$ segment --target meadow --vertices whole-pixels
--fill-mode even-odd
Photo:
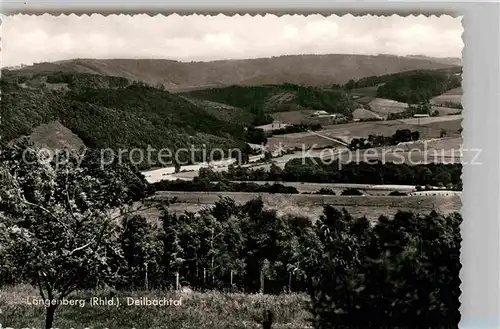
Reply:
[[[447,102],[455,103],[456,104],[460,104],[463,93],[463,89],[460,87],[449,90],[442,94],[431,99],[431,103],[436,104],[444,104]]]
[[[393,134],[398,130],[404,129],[417,130],[420,134],[420,139],[440,138],[442,130],[446,131],[446,136],[451,137],[460,137],[461,122],[462,118],[461,115],[448,115],[450,116],[422,118],[420,119],[415,118],[398,120],[359,122],[326,126],[321,130],[314,133],[297,133],[273,136],[268,139],[269,148],[273,150],[281,144],[283,147],[290,148],[313,147],[339,146],[341,144],[331,139],[337,138],[348,142],[353,138],[366,137],[371,134],[389,136]]]
[[[372,111],[386,118],[390,113],[398,113],[407,110],[409,104],[387,99],[379,98],[375,98],[368,103]]]
[[[200,292],[194,291],[181,292],[169,291],[115,291],[110,289],[78,291],[67,297],[68,300],[85,300],[85,306],[73,305],[63,305],[59,307],[53,328],[128,329],[168,329],[172,328],[195,329],[235,329],[262,328],[263,312],[269,310],[273,312],[273,328],[300,329],[311,328],[308,319],[310,315],[307,309],[308,295],[301,293],[295,293],[275,295],[233,293],[213,291]],[[39,298],[37,289],[27,285],[4,288],[0,297],[0,327],[25,328],[44,328],[44,307],[27,304],[30,299]],[[154,306],[143,306],[127,305],[127,297],[138,298],[177,300],[180,305]],[[120,299],[120,307],[103,305],[89,306],[91,297],[112,298]]]
[[[319,195],[307,194],[277,194],[233,192],[185,192],[163,191],[157,193],[155,197],[159,199],[169,199],[176,198],[176,203],[170,206],[170,210],[175,213],[192,212],[212,206],[221,197],[229,197],[238,203],[242,204],[260,196],[264,202],[264,206],[268,209],[275,209],[279,215],[290,215],[306,217],[315,220],[322,214],[325,204],[340,208],[344,208],[354,216],[365,216],[371,220],[377,220],[380,215],[393,216],[398,210],[428,213],[435,210],[445,214],[461,210],[461,197],[452,192],[448,195],[400,196],[375,195],[359,196]],[[144,214],[151,218],[158,217],[157,210],[151,209]]]

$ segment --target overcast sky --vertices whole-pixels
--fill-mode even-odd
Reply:
[[[381,53],[398,55],[419,54],[441,57],[460,57],[463,45],[461,37],[462,31],[461,18],[413,16],[407,17],[392,16],[388,17],[366,16],[362,17],[346,16],[286,16],[278,17],[273,15],[259,16],[183,16],[113,15],[105,17],[100,15],[84,16],[53,16],[47,14],[40,16],[17,15],[13,16],[2,16],[1,34],[2,38],[2,66],[77,58],[162,58],[186,61],[265,57],[289,54],[320,54],[335,53],[358,54],[377,54]]]

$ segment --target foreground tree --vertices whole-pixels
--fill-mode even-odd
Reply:
[[[1,247],[18,275],[38,287],[41,298],[49,300],[61,300],[76,289],[92,286],[98,280],[110,283],[116,278],[120,265],[114,260],[122,258],[119,237],[120,228],[117,219],[124,214],[131,212],[133,201],[141,198],[147,194],[147,186],[142,177],[129,166],[115,163],[103,167],[97,154],[79,154],[69,150],[57,153],[57,157],[47,157],[25,140],[3,150],[0,156],[1,183],[0,188],[0,210],[8,220],[3,221],[8,237],[3,240]],[[46,307],[46,328],[52,328],[57,304]]]
[[[435,212],[424,216],[406,212],[399,212],[392,218],[381,216],[373,227],[365,218],[353,220],[347,213],[325,207],[325,214],[317,223],[317,234],[321,242],[322,249],[316,264],[309,262],[309,272],[313,279],[311,293],[313,324],[315,329],[332,328],[433,328],[457,328],[460,318],[459,306],[460,286],[459,270],[461,265],[459,260],[461,215],[455,213],[445,217]]]

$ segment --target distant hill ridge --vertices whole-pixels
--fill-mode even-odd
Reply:
[[[306,85],[343,84],[352,79],[357,80],[367,77],[389,74],[413,70],[430,70],[446,68],[455,66],[451,60],[420,56],[408,57],[402,57],[391,55],[371,55],[329,54],[327,55],[290,55],[266,58],[227,60],[221,60],[205,62],[185,62],[163,59],[74,59],[49,63],[45,62],[23,67],[18,70],[24,72],[51,72],[56,71],[86,73],[122,77],[132,80],[144,82],[154,86],[162,85],[169,91],[178,92],[204,88],[221,87],[233,85],[254,85],[292,83]]]

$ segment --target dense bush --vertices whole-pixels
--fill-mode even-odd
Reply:
[[[342,191],[341,195],[352,196],[362,196],[363,194],[362,192],[357,189],[351,188],[349,188]]]
[[[255,144],[264,145],[267,143],[267,137],[263,129],[256,128],[252,127],[248,127],[245,133],[245,140],[246,142]]]
[[[407,196],[408,194],[403,192],[397,191],[393,191],[389,193],[389,196]]]
[[[456,103],[451,101],[447,101],[438,105],[443,106],[445,107],[458,109],[462,110],[463,108],[462,104],[460,103]],[[456,112],[459,113],[461,112]]]
[[[314,194],[325,195],[336,195],[336,194],[333,190],[326,188],[321,188],[320,190],[314,193]]]

